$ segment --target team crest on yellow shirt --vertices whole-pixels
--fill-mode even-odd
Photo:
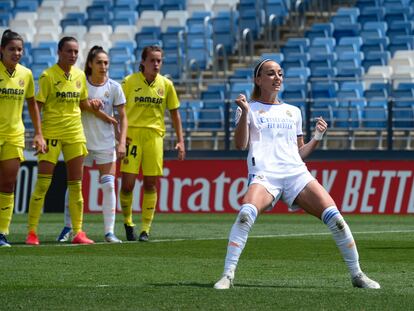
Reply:
[[[287,109],[286,114],[290,117],[292,117],[292,113],[288,110]]]
[[[104,94],[105,97],[108,98],[109,98],[110,94],[109,95],[109,91],[106,91]]]
[[[24,80],[20,79],[18,83],[19,83],[19,86],[23,88],[25,85],[25,84]]]
[[[124,158],[123,161],[124,164],[128,164],[129,162],[128,158]]]
[[[157,92],[158,96],[163,97],[164,95],[164,89],[161,89],[161,88],[157,90]]]
[[[81,87],[81,83],[78,79],[78,81],[76,81],[76,86],[79,90]]]

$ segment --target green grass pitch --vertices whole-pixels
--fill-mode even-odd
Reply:
[[[366,273],[381,284],[382,290],[356,289],[352,287],[347,270],[325,225],[311,216],[302,214],[280,215],[263,215],[259,217],[251,233],[237,270],[234,289],[219,291],[212,288],[222,272],[228,234],[236,215],[204,214],[192,215],[156,214],[149,243],[129,242],[113,245],[103,243],[103,223],[101,214],[85,215],[84,229],[98,244],[75,246],[54,242],[62,227],[63,214],[43,214],[38,232],[42,246],[36,247],[24,245],[27,215],[14,215],[9,238],[13,247],[0,249],[0,310],[319,310],[414,310],[414,216],[345,215],[359,247],[361,266]],[[116,233],[120,238],[125,239],[121,214],[117,217]],[[133,215],[137,221],[139,215]]]

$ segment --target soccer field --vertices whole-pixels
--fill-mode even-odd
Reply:
[[[116,245],[103,243],[102,215],[85,215],[85,232],[98,243],[94,245],[82,245],[58,244],[54,242],[62,226],[63,214],[43,214],[39,229],[40,247],[24,246],[27,215],[15,215],[12,222],[10,240],[13,247],[0,249],[0,310],[348,310],[414,310],[414,217],[408,216],[345,215],[358,245],[363,270],[382,285],[382,290],[356,289],[352,287],[346,267],[325,225],[311,216],[299,214],[285,215],[263,215],[257,220],[241,258],[235,280],[235,287],[229,290],[219,291],[211,288],[222,272],[228,234],[236,215],[202,214],[195,215],[159,214],[155,216],[150,243],[128,242]],[[119,238],[125,238],[121,218],[119,214],[116,229]]]

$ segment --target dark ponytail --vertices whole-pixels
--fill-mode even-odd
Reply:
[[[16,40],[20,40],[22,43],[23,45],[24,41],[21,35],[20,35],[16,32],[13,31],[9,29],[8,29],[3,32],[1,40],[1,48],[5,48],[11,41]],[[2,58],[1,51],[0,53],[0,59]]]
[[[85,62],[85,66],[84,71],[86,76],[90,76],[92,74],[92,70],[90,66],[89,65],[90,61],[91,63],[99,53],[103,53],[107,55],[109,54],[100,46],[96,46],[96,45],[89,50],[86,61]]]

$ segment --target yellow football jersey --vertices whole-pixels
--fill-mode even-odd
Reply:
[[[180,104],[172,81],[163,76],[158,74],[155,79],[151,84],[148,84],[142,72],[137,72],[126,77],[122,83],[122,87],[126,97],[126,111],[129,127],[140,127],[151,128],[157,131],[162,136],[164,136],[165,132],[164,114],[166,109],[170,110],[179,108]]]
[[[36,100],[43,103],[42,110],[42,130],[45,138],[62,139],[69,139],[74,142],[86,142],[81,121],[81,112],[79,104],[81,100],[86,100],[88,96],[86,82],[86,78],[84,72],[78,68],[72,67],[68,76],[65,73],[57,64],[55,64],[43,72],[39,79],[39,90],[36,96]]]
[[[2,61],[0,61],[0,140],[3,139],[19,147],[24,147],[24,132],[25,130],[22,118],[23,107],[25,99],[34,97],[35,93],[34,82],[32,72],[27,68],[19,64],[18,63],[14,71],[11,75],[7,70]]]

